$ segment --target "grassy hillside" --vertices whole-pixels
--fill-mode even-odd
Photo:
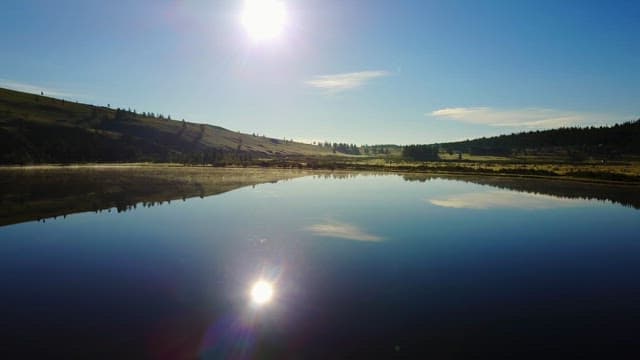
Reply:
[[[215,126],[172,120],[149,114],[142,114],[92,105],[75,103],[43,96],[9,90],[0,88],[0,164],[99,162],[135,162],[142,161],[208,163],[236,162],[250,159],[302,155],[319,155],[332,154],[332,150],[318,146],[240,133]]]

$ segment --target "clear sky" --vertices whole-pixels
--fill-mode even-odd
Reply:
[[[281,0],[285,23],[276,36],[256,39],[243,22],[245,0],[59,0],[55,1],[7,0],[0,2],[0,86],[45,93],[79,101],[167,114],[177,119],[214,124],[234,130],[309,141],[322,140],[364,143],[430,143],[567,125],[606,124],[640,118],[640,1],[538,0],[533,1],[339,0]]]

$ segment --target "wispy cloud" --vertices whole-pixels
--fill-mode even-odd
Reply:
[[[508,191],[489,191],[487,192],[479,192],[458,194],[438,199],[427,199],[431,204],[443,207],[456,208],[475,209],[482,210],[498,208],[506,208],[536,210],[566,207],[574,207],[585,206],[589,203],[588,200],[560,198],[548,195],[525,193],[520,193]]]
[[[307,227],[306,230],[310,231],[313,235],[346,239],[350,240],[372,242],[377,242],[382,241],[381,237],[368,233],[356,226],[351,224],[336,222],[331,222],[329,223],[317,224]]]
[[[439,109],[427,114],[435,117],[449,119],[467,123],[487,125],[497,127],[543,128],[551,128],[572,126],[604,124],[624,120],[619,117],[616,118],[610,115],[540,108],[504,109],[497,109],[489,107],[457,107]]]
[[[5,79],[0,79],[0,87],[28,93],[39,94],[43,91],[46,96],[70,98],[83,98],[83,95],[65,91],[58,89],[31,84]]]
[[[340,92],[358,88],[370,81],[377,78],[388,76],[390,72],[379,70],[373,71],[365,71],[327,75],[319,75],[312,78],[312,79],[305,82],[308,85],[313,87],[323,89],[332,92]]]

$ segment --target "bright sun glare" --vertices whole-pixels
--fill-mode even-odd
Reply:
[[[270,301],[273,295],[273,285],[269,282],[262,280],[258,280],[260,281],[255,282],[252,287],[250,293],[252,302],[258,305],[266,304]]]
[[[276,0],[245,0],[244,7],[241,20],[242,24],[250,37],[254,40],[259,41],[271,39],[275,38],[281,34],[287,19],[285,6],[283,2]]]

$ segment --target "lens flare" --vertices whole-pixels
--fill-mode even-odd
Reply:
[[[287,18],[286,9],[283,2],[275,0],[245,0],[244,9],[241,18],[241,22],[248,34],[253,40],[260,41],[274,38],[281,34],[286,23]]]
[[[250,294],[252,302],[258,305],[266,304],[270,302],[273,296],[273,285],[268,282],[263,280],[259,280],[254,283],[251,288]]]

